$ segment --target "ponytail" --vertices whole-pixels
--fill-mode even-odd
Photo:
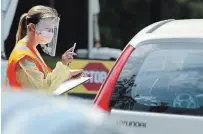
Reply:
[[[46,18],[50,18],[58,16],[58,14],[56,10],[52,8],[45,6],[37,5],[39,6],[35,6],[31,8],[28,12],[29,13],[24,13],[20,18],[20,19],[17,32],[16,35],[16,42],[17,42],[26,36],[27,32],[27,25],[30,23],[37,24],[41,19]]]
[[[27,32],[27,23],[26,19],[27,17],[27,13],[24,13],[20,18],[20,19],[17,32],[16,37],[16,43],[20,40],[25,36],[26,36]]]

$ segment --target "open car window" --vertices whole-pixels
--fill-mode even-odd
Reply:
[[[203,54],[203,45],[196,43],[163,43],[161,44],[147,44],[139,47],[135,49],[135,50],[129,58],[120,75],[115,87],[110,104],[110,107],[116,109],[150,112],[169,113],[173,114],[194,115],[203,115],[203,64],[202,60]]]

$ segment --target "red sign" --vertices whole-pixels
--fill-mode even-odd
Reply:
[[[83,69],[84,69],[84,75],[92,78],[87,82],[83,84],[86,89],[90,91],[98,91],[101,85],[106,78],[106,77],[108,73],[108,69],[101,63],[91,63],[87,64]]]

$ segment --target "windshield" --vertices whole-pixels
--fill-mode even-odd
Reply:
[[[186,110],[186,114],[194,113],[194,110],[202,109],[203,105],[203,60],[202,62],[203,54],[203,45],[195,43],[192,44],[188,43],[162,43],[160,44],[149,44],[141,46],[135,49],[123,69],[116,84],[111,103],[111,106],[115,108],[132,110],[143,111],[150,111],[161,112],[174,113],[180,113],[184,114]]]

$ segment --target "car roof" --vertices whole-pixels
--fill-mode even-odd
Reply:
[[[152,33],[156,33],[161,34],[165,33],[170,34],[186,34],[184,33],[192,34],[197,33],[198,35],[198,33],[202,34],[203,32],[203,28],[202,23],[203,25],[203,19],[191,19],[189,20],[174,20],[164,24],[165,25],[162,25],[153,31]]]
[[[152,40],[157,40],[155,41],[162,40],[177,39],[181,40],[192,39],[198,39],[203,41],[203,28],[202,23],[203,25],[203,19],[190,19],[180,20],[168,19],[170,20],[165,20],[154,23],[148,26],[135,35],[128,44],[133,45],[131,46],[136,47],[140,42]]]

